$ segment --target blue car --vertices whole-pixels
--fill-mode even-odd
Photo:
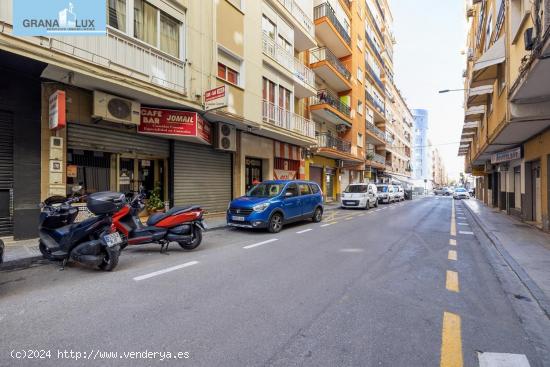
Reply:
[[[252,188],[245,196],[233,200],[229,205],[227,213],[227,224],[234,227],[249,228],[265,228],[272,233],[280,232],[284,224],[301,220],[310,219],[314,222],[321,222],[323,213],[323,199],[321,189],[317,183],[309,181],[289,180],[274,180],[261,183]]]

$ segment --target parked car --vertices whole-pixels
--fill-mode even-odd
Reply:
[[[470,198],[470,194],[468,192],[465,188],[456,188],[453,194],[453,198],[457,200],[462,199],[468,199]]]
[[[380,185],[377,185],[378,194],[378,198],[380,203],[391,203],[397,200],[395,195],[396,193],[393,185],[382,184],[378,184]]]
[[[341,208],[363,208],[368,210],[369,208],[378,206],[378,198],[377,189],[376,185],[372,184],[362,183],[357,184],[352,184],[348,186],[342,194],[341,199]]]
[[[227,212],[227,222],[228,226],[244,228],[265,228],[272,233],[279,232],[285,224],[302,220],[310,219],[314,222],[321,222],[324,209],[322,193],[318,184],[314,182],[293,180],[288,181],[282,180],[274,180],[261,183],[253,187],[246,195],[234,200],[229,204]]]
[[[400,185],[393,185],[395,192],[395,201],[404,201],[405,199],[405,195],[403,187]]]
[[[450,196],[453,194],[453,190],[447,187],[444,187],[440,188],[434,189],[434,193],[436,196],[439,195],[446,196]]]

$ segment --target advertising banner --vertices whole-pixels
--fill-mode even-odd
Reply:
[[[276,169],[274,171],[274,179],[277,180],[292,180],[296,179],[296,171],[293,171]]]
[[[206,121],[196,112],[175,110],[148,108],[143,107],[141,110],[141,120],[138,129],[139,133],[169,137],[176,139],[184,140],[208,144],[212,144],[212,131],[210,123]]]

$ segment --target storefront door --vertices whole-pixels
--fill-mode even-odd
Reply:
[[[157,186],[160,190],[160,197],[165,199],[164,192],[165,176],[164,171],[165,159],[135,158],[129,158],[121,157],[119,163],[119,175],[118,180],[119,186],[118,190],[125,193],[130,192],[136,192],[140,190],[144,190],[148,198],[150,194]]]
[[[333,200],[334,196],[335,176],[333,169],[329,169],[327,167],[325,175],[326,187],[326,197],[328,201],[329,201]]]
[[[250,190],[254,186],[253,182],[257,181],[261,182],[263,181],[262,172],[262,159],[246,158],[245,176],[246,191]]]

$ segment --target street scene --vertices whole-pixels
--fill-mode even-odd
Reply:
[[[227,366],[550,367],[550,33],[550,0],[238,0],[0,0],[0,366]]]

